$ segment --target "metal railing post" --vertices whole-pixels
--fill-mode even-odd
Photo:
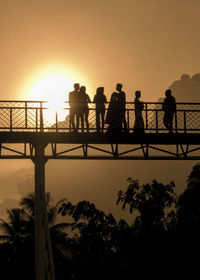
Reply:
[[[175,128],[176,134],[178,131],[177,118],[177,111],[175,111]]]
[[[156,111],[156,133],[158,133],[158,111],[156,109],[155,113]]]
[[[12,106],[10,109],[10,130],[12,133]]]
[[[40,132],[44,131],[43,130],[43,111],[42,102],[40,102]]]
[[[187,131],[186,126],[186,111],[184,109],[184,133],[188,132]]]
[[[28,111],[27,101],[25,101],[25,127],[27,130],[28,122],[28,114],[27,109]]]
[[[148,108],[147,109],[148,104],[146,102],[145,104],[145,116],[146,124],[146,128],[144,129],[148,130],[148,110],[147,112]]]

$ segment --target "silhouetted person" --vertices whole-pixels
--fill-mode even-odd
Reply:
[[[123,85],[119,83],[117,83],[116,88],[116,89],[118,92],[119,103],[120,109],[120,119],[123,126],[124,132],[127,132],[127,124],[125,116],[126,110],[126,95],[124,91],[122,91],[122,89]]]
[[[173,117],[176,110],[176,103],[175,99],[171,94],[171,90],[169,89],[167,89],[165,93],[166,97],[164,100],[162,107],[162,110],[164,110],[164,117],[163,121],[165,126],[169,131],[169,133],[172,133],[172,129]]]
[[[79,122],[81,119],[81,124],[82,134],[84,131],[84,112],[83,114],[84,108],[84,104],[83,106],[84,100],[83,100],[84,98],[82,93],[83,93],[80,86],[80,88],[76,96],[76,105],[77,103],[76,108],[76,130],[78,133],[79,129]]]
[[[118,92],[113,92],[111,96],[106,117],[105,123],[109,124],[109,126],[107,132],[107,133],[112,134],[117,134],[121,132],[122,128],[121,108],[121,104]]]
[[[69,92],[69,102],[70,110],[69,123],[70,133],[71,131],[71,126],[74,132],[76,130],[75,127],[75,115],[77,119],[77,95],[79,91],[80,86],[79,83],[75,83],[74,86],[74,91]]]
[[[86,92],[86,88],[85,86],[81,86],[80,89],[79,93],[80,93],[81,98],[82,102],[82,106],[83,122],[83,127],[84,125],[84,119],[86,123],[87,132],[89,132],[89,124],[88,120],[89,110],[88,103],[91,103],[91,100],[89,96]],[[84,130],[84,127],[81,129]],[[82,125],[82,121],[81,119],[81,123]]]
[[[104,126],[105,108],[105,103],[107,103],[107,99],[105,95],[104,94],[104,87],[98,87],[96,91],[96,93],[94,97],[93,101],[96,105],[96,124],[97,132],[98,132],[102,131],[103,133]]]
[[[144,122],[142,114],[143,108],[144,110],[144,106],[143,102],[140,101],[141,93],[141,91],[137,90],[135,93],[134,108],[135,106],[135,118],[134,131],[132,132],[139,133],[144,133]]]

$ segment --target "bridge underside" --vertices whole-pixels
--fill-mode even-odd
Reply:
[[[0,159],[32,159],[35,154],[35,149],[36,145],[43,145],[45,148],[45,159],[86,159],[119,160],[200,160],[200,134],[189,134],[179,133],[175,134],[161,133],[130,134],[112,135],[92,133],[76,133],[36,132],[0,132]]]

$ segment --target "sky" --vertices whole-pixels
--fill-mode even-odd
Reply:
[[[128,101],[133,101],[135,90],[142,90],[142,101],[155,101],[164,96],[164,90],[184,74],[192,76],[200,72],[200,57],[199,53],[200,45],[199,29],[200,25],[200,0],[139,0],[72,0],[0,0],[0,96],[0,100],[23,100],[39,98],[33,90],[44,79],[53,73],[61,76],[65,75],[71,82],[65,86],[66,101],[73,82],[78,82],[86,86],[88,94],[93,97],[97,87],[104,86],[108,101],[118,82],[122,83]],[[55,200],[65,197],[74,202],[85,199],[95,202],[98,207],[107,211],[113,211],[117,216],[123,215],[115,205],[117,190],[127,188],[126,178],[131,177],[136,178],[143,182],[148,182],[155,178],[166,183],[173,179],[177,185],[177,190],[181,191],[185,186],[185,181],[195,162],[118,161],[65,161],[51,160],[46,165],[46,189],[52,193]],[[25,160],[0,160],[0,212],[8,205],[14,205],[20,196],[33,189],[33,165],[31,161]],[[184,101],[190,101],[192,93],[184,94]],[[52,92],[53,98],[59,98],[59,92]],[[194,99],[198,99],[196,92]]]

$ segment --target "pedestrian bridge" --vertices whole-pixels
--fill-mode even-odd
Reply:
[[[0,101],[0,158],[5,159],[31,159],[34,155],[36,145],[43,145],[44,149],[44,155],[46,159],[122,159],[142,159],[189,160],[200,160],[200,103],[176,103],[177,108],[173,122],[173,134],[169,134],[163,123],[164,112],[162,110],[162,103],[144,102],[143,116],[145,132],[144,134],[134,133],[135,112],[134,111],[134,102],[126,102],[126,111],[127,133],[107,134],[107,125],[105,124],[103,132],[97,134],[95,107],[94,103],[89,104],[89,132],[84,128],[83,134],[81,129],[75,133],[71,129],[69,121],[69,106],[67,102],[63,104],[63,108],[56,109],[49,107],[48,102],[42,101]],[[106,112],[109,104],[107,102],[106,107]]]

